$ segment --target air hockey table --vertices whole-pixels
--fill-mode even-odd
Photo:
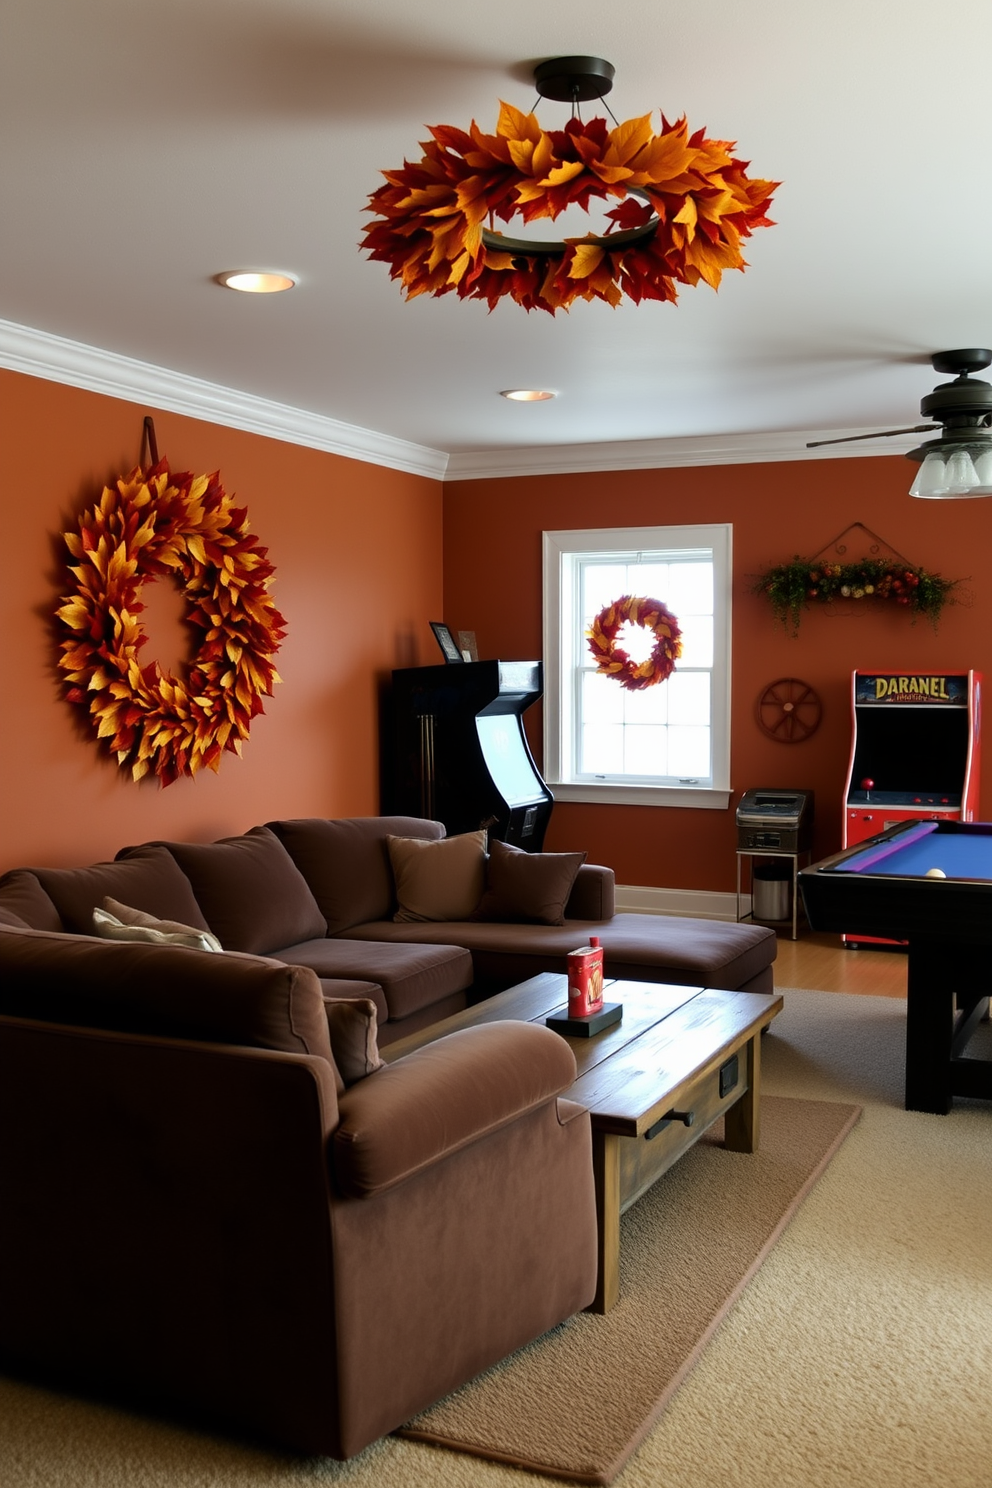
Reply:
[[[904,822],[799,872],[799,880],[808,919],[812,929],[904,941],[908,950],[905,1108],[946,1115],[955,1095],[992,1099],[992,1062],[963,1054],[980,1020],[988,1017],[992,975],[992,823],[941,820]]]

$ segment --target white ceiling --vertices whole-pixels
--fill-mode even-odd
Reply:
[[[806,435],[917,423],[919,398],[939,380],[926,363],[932,350],[992,343],[992,2],[960,0],[947,12],[925,0],[719,0],[697,6],[582,0],[461,0],[85,0],[0,0],[0,319],[444,452],[528,450],[602,442],[781,435],[800,452]],[[750,239],[747,273],[727,275],[720,290],[684,289],[678,306],[581,304],[559,316],[427,296],[406,304],[385,267],[358,251],[367,197],[438,122],[494,130],[499,98],[531,108],[533,61],[570,52],[605,56],[618,70],[610,105],[620,120],[660,110],[737,143],[753,174],[783,180],[771,213],[779,225]],[[215,285],[213,275],[235,267],[279,267],[299,274],[299,287],[282,296],[240,296]],[[497,392],[518,385],[557,388],[555,403],[515,406]],[[563,127],[566,108],[543,100],[536,112],[547,127]]]

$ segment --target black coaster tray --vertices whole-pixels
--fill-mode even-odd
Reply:
[[[623,1003],[604,1003],[603,1007],[597,1012],[586,1017],[571,1018],[571,1017],[550,1016],[546,1018],[546,1025],[560,1035],[570,1037],[590,1037],[621,1021],[623,1012]]]

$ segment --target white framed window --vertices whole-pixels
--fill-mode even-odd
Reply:
[[[544,532],[544,775],[558,800],[722,808],[729,804],[732,527],[728,524]],[[596,613],[625,593],[661,600],[679,621],[684,650],[673,674],[664,682],[635,693],[597,672],[586,634]],[[620,633],[619,642],[635,660],[645,659],[652,645],[651,632],[632,625]]]

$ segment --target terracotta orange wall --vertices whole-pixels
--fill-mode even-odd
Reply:
[[[992,685],[992,499],[922,502],[906,495],[914,467],[902,457],[871,458],[453,482],[445,486],[445,622],[453,628],[475,629],[482,657],[528,658],[541,656],[541,532],[547,530],[627,525],[732,522],[734,538],[732,797],[729,811],[557,804],[545,845],[548,850],[586,849],[589,860],[611,865],[622,884],[730,891],[735,882],[736,803],[749,787],[812,787],[816,792],[816,856],[823,856],[840,845],[841,795],[850,750],[850,674],[855,668],[921,671],[977,668]],[[813,554],[854,521],[862,522],[910,560],[952,578],[964,578],[967,604],[946,609],[936,635],[924,620],[912,625],[902,609],[871,606],[844,616],[817,608],[805,613],[798,639],[791,639],[773,619],[767,603],[750,593],[754,575],[775,563]],[[789,747],[766,739],[753,720],[755,701],[766,684],[789,675],[810,682],[824,701],[823,725],[809,741]],[[992,819],[992,734],[985,728],[981,815]],[[526,715],[536,757],[540,763],[540,709]],[[849,556],[863,556],[855,534]]]
[[[110,856],[123,844],[155,837],[208,840],[277,816],[371,814],[379,810],[378,693],[393,667],[433,659],[434,643],[427,623],[441,608],[441,484],[437,482],[9,372],[0,372],[0,510],[2,517],[0,600],[3,652],[0,728],[0,869],[26,864],[70,865]],[[254,723],[242,760],[226,754],[219,773],[177,782],[164,790],[148,780],[137,786],[78,728],[74,710],[59,696],[49,618],[66,581],[58,566],[58,534],[98,497],[103,484],[137,464],[143,413],[154,414],[159,447],[177,470],[220,471],[225,487],[247,505],[251,528],[267,546],[277,571],[273,594],[289,625],[277,663],[283,682]],[[148,657],[159,640],[169,646],[168,614],[149,635]]]

